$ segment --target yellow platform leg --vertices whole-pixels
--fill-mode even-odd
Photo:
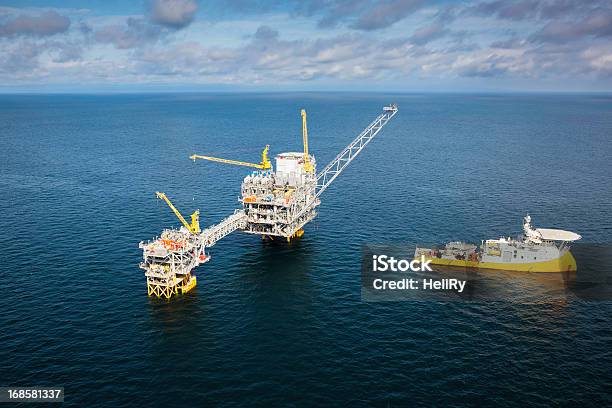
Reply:
[[[287,242],[291,242],[291,240],[302,237],[304,235],[304,231],[303,229],[299,229],[292,235],[287,237]]]
[[[181,287],[181,293],[184,294],[188,292],[194,288],[197,284],[197,279],[195,275],[193,276],[189,276],[189,278],[185,281]]]

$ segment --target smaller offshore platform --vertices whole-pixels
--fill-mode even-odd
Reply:
[[[190,157],[194,162],[199,159],[253,168],[252,172],[246,175],[242,182],[239,200],[242,207],[216,225],[200,230],[199,211],[194,211],[189,223],[164,193],[157,192],[157,197],[166,203],[183,225],[180,229],[165,229],[160,236],[139,245],[143,252],[143,262],[139,265],[145,272],[149,296],[169,298],[176,294],[186,293],[196,285],[196,277],[192,270],[211,259],[206,250],[224,237],[236,230],[270,239],[280,238],[290,241],[303,235],[303,227],[317,216],[317,208],[320,204],[320,196],[327,188],[397,112],[397,105],[384,106],[382,112],[342,151],[321,171],[317,173],[315,157],[309,152],[306,110],[301,109],[303,152],[289,152],[276,154],[274,168],[268,157],[269,145],[265,147],[261,155],[261,162],[253,163],[195,154]]]

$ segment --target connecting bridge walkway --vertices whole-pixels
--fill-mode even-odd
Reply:
[[[224,219],[219,223],[203,230],[200,236],[202,247],[212,247],[215,243],[236,230],[245,228],[247,223],[247,217],[244,210],[236,210],[232,215]]]

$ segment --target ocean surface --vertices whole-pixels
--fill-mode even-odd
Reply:
[[[610,406],[612,402],[612,301],[584,299],[570,292],[527,300],[511,295],[529,289],[529,277],[499,275],[497,285],[513,288],[496,301],[443,301],[369,302],[361,299],[360,269],[362,245],[373,243],[472,241],[521,233],[522,217],[529,212],[535,225],[580,232],[585,243],[607,246],[612,242],[612,97],[604,95],[529,95],[357,94],[305,93],[295,94],[0,95],[0,248],[0,386],[64,386],[66,405],[87,407],[170,406],[481,406]],[[398,102],[400,112],[323,195],[318,219],[307,226],[303,238],[291,244],[262,242],[257,236],[234,233],[210,249],[212,260],[197,270],[198,288],[169,302],[147,297],[138,243],[179,222],[154,192],[163,190],[186,215],[199,208],[203,227],[217,222],[237,209],[241,179],[250,169],[187,159],[193,152],[257,162],[264,145],[270,144],[272,153],[301,150],[301,107],[308,110],[311,149],[321,169],[390,102]]]

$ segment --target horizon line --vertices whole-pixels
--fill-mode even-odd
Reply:
[[[398,91],[388,90],[347,90],[343,89],[331,90],[301,90],[297,89],[281,90],[262,90],[246,89],[234,90],[228,89],[206,90],[179,90],[181,89],[167,90],[160,89],[152,90],[91,90],[39,91],[26,90],[22,91],[5,91],[0,88],[0,95],[6,96],[13,95],[118,95],[161,94],[288,94],[292,93],[296,94],[300,93],[321,94],[401,94],[409,95],[422,94],[462,94],[467,95],[474,94],[509,94],[523,95],[536,94],[567,95],[612,95],[612,90],[402,90]]]

